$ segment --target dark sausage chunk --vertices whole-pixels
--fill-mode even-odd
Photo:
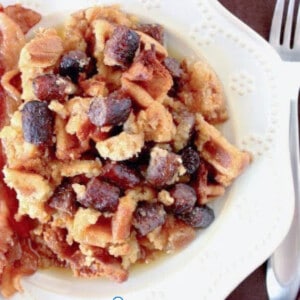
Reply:
[[[165,66],[170,73],[173,78],[180,78],[183,72],[180,66],[180,63],[175,59],[170,57],[166,57],[163,62]]]
[[[197,200],[197,198],[196,193],[194,189],[188,185],[181,183],[179,183],[174,186],[170,191],[171,196],[174,200],[174,202],[168,209],[175,214],[181,214],[191,212]]]
[[[31,143],[37,145],[48,144],[48,145],[52,143],[53,125],[53,117],[52,113],[48,108],[47,102],[35,101],[28,101],[24,106],[22,112],[22,121],[23,135],[26,142]]]
[[[176,97],[180,89],[181,82],[180,79],[183,73],[183,71],[180,66],[180,64],[177,60],[173,58],[172,58],[169,57],[165,58],[163,62],[165,66],[170,73],[173,79],[173,85],[167,94],[171,97]]]
[[[133,61],[136,52],[139,46],[140,38],[138,34],[134,31],[130,29],[125,26],[117,26],[109,40],[106,43],[104,51],[104,63],[111,66],[119,66],[123,68],[128,68]]]
[[[101,174],[100,176],[104,178],[110,182],[118,186],[123,189],[133,188],[139,184],[141,180],[136,171],[130,168],[124,164],[108,162],[104,166],[101,170]]]
[[[134,213],[134,215],[132,223],[135,228],[140,235],[143,236],[147,235],[148,233],[152,231],[159,226],[163,225],[165,222],[166,217],[166,213],[164,209],[162,204],[156,203],[151,203],[143,201],[139,203]]]
[[[119,188],[109,183],[101,181],[97,178],[93,178],[88,182],[85,197],[82,199],[76,199],[79,203],[88,208],[93,208],[101,212],[115,212],[117,208],[119,202],[120,190]]]
[[[136,29],[150,36],[162,44],[164,43],[164,29],[161,25],[157,24],[140,24]]]
[[[46,75],[41,75],[37,77],[33,80],[33,88],[35,95],[39,100],[44,101],[49,101],[53,100],[64,101],[68,95],[75,94],[76,88],[72,82],[67,78],[62,77],[58,75],[52,74],[44,74]]]
[[[48,205],[53,208],[71,215],[75,214],[76,210],[77,210],[76,199],[76,195],[72,188],[71,184],[62,184],[56,188],[53,195],[49,200]]]
[[[177,215],[177,217],[187,224],[195,228],[205,228],[209,226],[213,221],[215,217],[214,215],[214,211],[212,209],[207,206],[202,206],[200,207],[196,206],[191,212],[179,215]]]
[[[161,187],[173,183],[173,178],[178,171],[178,170],[181,165],[180,158],[181,157],[173,153],[161,153],[154,148],[152,151],[149,165],[146,172],[146,180],[152,185],[156,187]]]
[[[88,115],[91,122],[92,123],[97,126],[103,126],[110,125],[114,126],[123,124],[128,118],[131,111],[132,102],[129,98],[119,99],[115,99],[111,97],[106,98],[95,98],[92,102],[89,109]]]

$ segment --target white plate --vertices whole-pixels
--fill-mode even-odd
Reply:
[[[169,0],[117,0],[124,10],[161,24],[177,38],[169,38],[168,43],[180,55],[203,55],[218,73],[225,87],[231,119],[223,128],[225,135],[238,146],[253,153],[254,160],[252,164],[230,189],[224,198],[219,200],[214,205],[218,216],[210,228],[201,232],[195,241],[183,251],[142,269],[133,271],[128,281],[122,284],[117,284],[102,280],[89,281],[72,278],[62,274],[53,272],[39,272],[24,281],[25,291],[23,295],[16,295],[13,299],[76,299],[155,300],[184,299],[188,296],[197,299],[222,299],[250,273],[269,256],[286,234],[291,220],[293,208],[293,195],[288,146],[288,130],[289,102],[283,91],[284,79],[279,77],[281,66],[279,58],[269,45],[229,13],[216,0],[173,1]],[[57,24],[67,11],[74,10],[96,4],[109,4],[113,1],[75,0],[25,1],[20,2],[41,12],[45,17],[44,25]],[[12,4],[12,1],[2,1],[3,4]]]

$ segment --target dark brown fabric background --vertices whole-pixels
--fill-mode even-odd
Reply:
[[[265,38],[268,39],[271,22],[276,0],[219,0],[225,7],[255,30],[257,32]]]
[[[275,4],[275,0],[218,0],[234,14],[246,23],[266,39],[268,39],[271,22]],[[244,281],[235,289],[227,299],[228,300],[267,300],[268,298],[266,290],[265,280],[266,264],[264,264],[256,270]]]

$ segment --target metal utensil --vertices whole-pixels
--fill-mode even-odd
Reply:
[[[289,134],[290,144],[290,153],[293,176],[295,196],[295,210],[293,220],[289,232],[283,241],[270,258],[267,265],[267,278],[266,276],[267,289],[270,300],[294,300],[296,298],[300,283],[300,194],[299,161],[298,104],[299,93],[297,90],[297,100],[291,100],[290,121],[290,130]],[[279,54],[283,60],[293,62],[300,61],[300,7],[296,22],[295,28],[293,31],[293,23],[295,7],[295,1],[277,0],[273,18],[269,41]],[[288,4],[288,9],[285,24],[284,23],[284,10],[286,1]],[[281,43],[282,32],[283,38]]]
[[[266,276],[267,289],[270,300],[294,300],[296,298],[300,283],[300,204],[299,202],[300,198],[300,188],[299,165],[299,149],[298,104],[298,100],[291,100],[290,111],[290,129],[289,136],[291,161],[294,184],[295,196],[296,202],[293,220],[289,232],[281,244],[276,250],[268,261],[267,268],[267,278]]]
[[[294,23],[294,12],[296,11],[295,0],[277,0],[272,21],[269,40],[270,44],[272,45],[284,61],[300,61],[300,14],[299,12],[296,19]],[[286,2],[289,2],[288,7],[287,16],[286,14],[285,25],[284,22],[284,10]],[[293,23],[295,24],[295,30],[293,30]],[[298,3],[298,8],[300,5]]]

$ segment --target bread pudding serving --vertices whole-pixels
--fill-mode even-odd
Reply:
[[[164,39],[164,29],[161,25],[140,23],[136,17],[122,12],[118,6],[93,7],[71,14],[62,29],[40,28],[35,31],[34,37],[29,40],[24,35],[42,18],[38,13],[18,5],[1,8],[0,17],[1,43],[0,47],[1,99],[1,126],[0,137],[2,141],[0,223],[0,283],[3,296],[8,297],[16,291],[21,291],[20,278],[41,268],[58,267],[71,270],[75,276],[88,278],[105,277],[117,282],[126,281],[131,265],[150,262],[160,253],[171,253],[185,246],[195,238],[196,231],[208,227],[214,220],[214,212],[209,206],[209,202],[221,196],[251,161],[251,155],[237,148],[226,140],[215,126],[226,121],[228,116],[223,88],[216,74],[205,61],[178,60],[169,56]]]

